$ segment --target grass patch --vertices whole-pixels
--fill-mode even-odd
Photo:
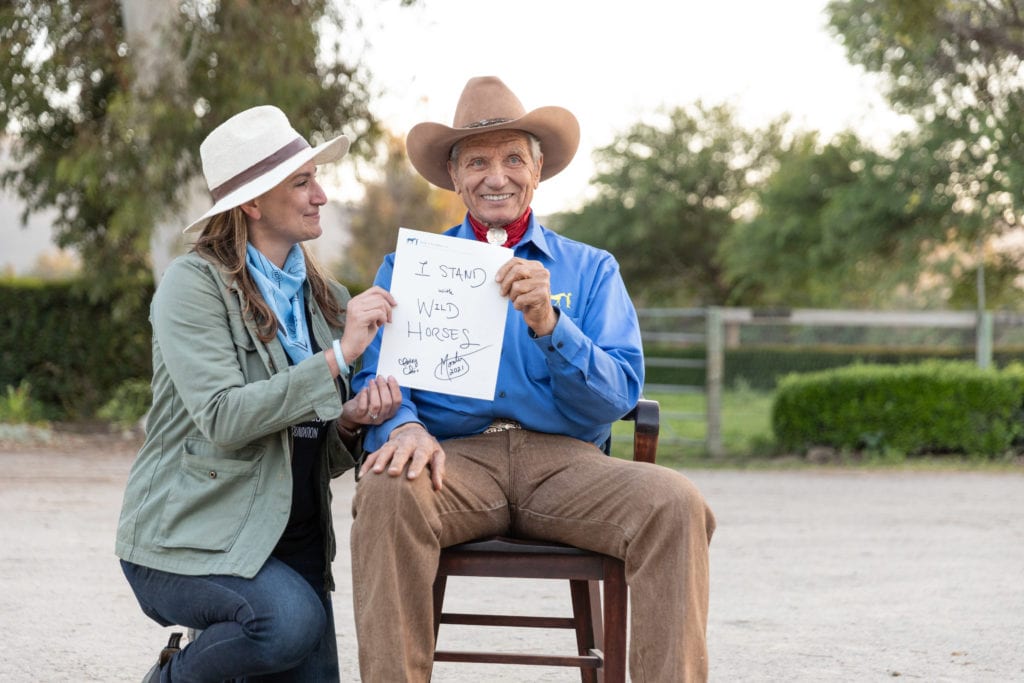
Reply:
[[[645,397],[659,401],[661,409],[661,427],[658,453],[659,463],[672,467],[682,467],[687,465],[714,466],[718,465],[729,466],[775,455],[776,449],[770,421],[773,393],[740,388],[723,392],[721,419],[723,454],[720,458],[711,458],[706,449],[706,398],[701,394],[652,393]],[[613,434],[615,441],[613,452],[620,457],[632,457],[628,447],[632,437],[632,428],[629,423],[619,422],[614,427]]]
[[[0,395],[0,423],[15,424],[42,425],[46,424],[46,407],[34,397],[31,383],[23,380],[15,387],[8,385]]]

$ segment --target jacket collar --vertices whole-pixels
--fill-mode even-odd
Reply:
[[[267,343],[261,342],[255,322],[243,315],[242,319],[260,357],[271,374],[288,367],[289,361],[286,351],[276,336]],[[330,346],[333,338],[324,318],[319,312],[319,308],[312,294],[308,279],[303,285],[304,296],[308,318],[311,322],[311,334],[317,345],[321,350]],[[220,265],[204,258],[211,268],[216,272],[227,292],[232,293],[237,299],[240,312],[245,309],[246,299],[233,276]]]

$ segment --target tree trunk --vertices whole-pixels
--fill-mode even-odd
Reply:
[[[136,80],[133,86],[137,97],[144,99],[151,94],[156,84],[169,79],[173,82],[184,84],[185,76],[182,61],[176,57],[180,38],[175,32],[175,21],[181,0],[120,0],[126,38],[134,63]],[[158,215],[150,237],[150,257],[155,283],[160,277],[173,258],[185,250],[186,242],[181,230],[192,217],[200,215],[209,206],[209,195],[200,177],[183,189],[179,211]]]

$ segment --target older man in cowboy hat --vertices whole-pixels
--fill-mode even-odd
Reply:
[[[510,246],[515,254],[496,274],[502,293],[510,299],[495,398],[490,401],[405,389],[403,403],[394,416],[366,431],[364,446],[367,451],[353,507],[352,552],[356,621],[363,681],[424,681],[430,678],[434,640],[431,589],[441,548],[487,535],[512,534],[568,543],[624,559],[632,596],[631,677],[635,681],[705,680],[707,673],[705,634],[708,598],[708,547],[715,520],[699,491],[680,473],[652,465],[608,458],[599,447],[609,439],[610,425],[637,404],[645,372],[637,318],[615,260],[609,253],[559,236],[539,224],[529,206],[539,183],[566,168],[577,148],[580,130],[573,114],[557,106],[527,110],[499,78],[486,77],[469,80],[456,107],[453,126],[422,122],[409,132],[406,146],[413,165],[431,183],[459,194],[469,211],[464,221],[446,234]],[[380,337],[367,350],[356,387],[374,378]],[[394,254],[383,262],[374,284],[390,287]]]

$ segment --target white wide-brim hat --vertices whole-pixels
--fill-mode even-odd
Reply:
[[[213,216],[243,204],[269,191],[309,161],[319,164],[335,162],[346,154],[350,144],[348,138],[341,135],[313,148],[305,138],[293,129],[285,114],[277,107],[266,105],[255,107],[236,114],[221,124],[210,133],[199,147],[204,175],[214,203],[208,211],[187,226],[183,232],[201,230]]]

